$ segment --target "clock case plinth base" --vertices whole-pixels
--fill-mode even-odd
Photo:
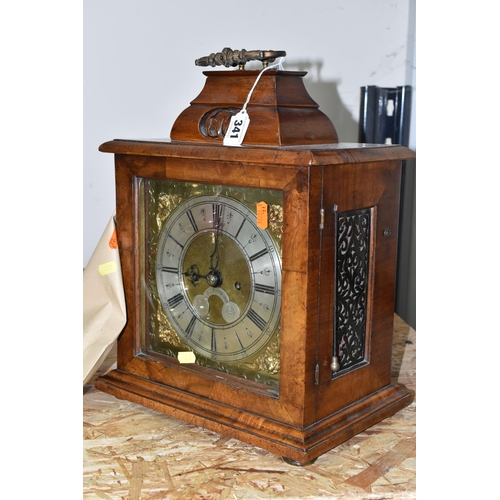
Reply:
[[[304,465],[371,426],[392,415],[409,404],[413,397],[410,392],[398,385],[392,384],[304,429],[288,425],[203,398],[136,377],[116,369],[99,378],[95,384],[96,388],[122,399],[136,403],[187,422],[254,445]]]

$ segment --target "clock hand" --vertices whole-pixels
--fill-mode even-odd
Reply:
[[[201,274],[197,265],[195,263],[189,267],[187,271],[181,273],[188,278],[195,287],[201,278],[205,278],[209,286],[214,287],[218,287],[222,284],[223,280],[222,275],[216,268],[211,266],[211,269],[209,273],[205,275]],[[217,260],[217,266],[218,264],[218,258]]]
[[[214,205],[213,208],[214,225],[216,229],[214,250],[210,257],[210,267],[212,271],[217,270],[219,263],[219,255],[218,248],[222,223],[221,221],[222,217],[222,209],[221,205]],[[214,263],[214,257],[215,259],[215,266]]]
[[[214,250],[210,257],[210,273],[206,276],[207,282],[210,286],[215,287],[219,287],[222,283],[223,280],[222,275],[218,269],[220,261],[219,254],[219,244],[221,235],[222,219],[222,209],[221,205],[215,205],[213,214],[214,216],[214,224],[216,228]]]
[[[182,274],[190,279],[191,283],[196,286],[201,278],[206,278],[207,276],[208,275],[203,275],[201,274],[197,265],[193,264],[188,269],[188,270],[183,273]]]
[[[215,236],[214,249],[210,257],[210,265],[209,263],[210,270],[208,274],[204,275],[201,274],[197,265],[193,264],[182,274],[190,279],[191,283],[196,286],[201,278],[205,278],[209,286],[214,287],[218,287],[222,285],[223,279],[222,275],[218,269],[220,261],[219,254],[219,244],[221,235],[222,219],[222,209],[221,205],[213,205],[214,226],[216,229]]]
[[[215,241],[215,247],[213,252],[210,257],[210,268],[212,272],[216,271],[218,267],[219,263],[218,242],[219,244],[219,234],[217,231]],[[215,266],[214,263],[214,257],[215,259]]]

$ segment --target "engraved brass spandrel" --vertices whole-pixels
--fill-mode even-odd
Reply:
[[[251,363],[244,363],[248,368],[257,372],[263,372],[274,375],[279,374],[280,370],[279,331],[276,340],[267,346],[264,352],[259,356]]]
[[[281,249],[282,236],[283,230],[283,209],[282,205],[273,204],[269,206],[269,230],[274,237],[276,242],[279,243],[279,248]]]
[[[171,194],[161,193],[158,197],[156,216],[156,222],[158,230],[162,230],[161,229],[165,221],[173,210],[183,202],[186,198],[180,195],[175,194]]]
[[[185,346],[184,342],[180,338],[175,330],[171,326],[167,319],[165,314],[160,307],[157,311],[156,318],[158,326],[158,335],[159,339],[163,342],[171,345],[178,348],[184,348]]]

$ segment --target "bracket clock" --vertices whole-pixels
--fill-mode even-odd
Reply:
[[[196,65],[235,67],[205,71],[205,87],[174,122],[169,140],[114,140],[101,145],[100,151],[114,153],[116,177],[116,220],[128,321],[118,340],[118,368],[95,380],[97,389],[273,452],[294,465],[307,463],[410,403],[412,396],[407,389],[391,383],[391,359],[401,163],[415,154],[403,146],[339,143],[334,126],[307,93],[302,79],[306,72],[285,71],[274,61],[284,56],[284,51],[224,51],[196,60]],[[239,147],[225,145],[226,138],[241,131],[235,118],[243,109],[251,121]],[[245,70],[246,62],[260,59],[263,70]]]

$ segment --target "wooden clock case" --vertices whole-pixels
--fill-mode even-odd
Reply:
[[[412,394],[404,388],[391,383],[391,360],[401,167],[403,160],[414,157],[413,151],[401,146],[338,143],[335,128],[305,91],[301,73],[266,70],[247,109],[252,121],[242,147],[223,147],[224,110],[241,108],[258,73],[253,71],[208,71],[206,87],[174,124],[170,140],[113,140],[102,145],[99,150],[115,154],[116,180],[116,222],[127,308],[127,323],[118,341],[118,368],[97,379],[95,386],[102,391],[265,449],[298,464],[307,463],[412,402]],[[281,360],[279,392],[274,392],[262,385],[197,365],[181,364],[174,358],[164,361],[141,350],[140,249],[138,182],[140,178],[173,180],[281,190],[283,194]],[[341,225],[351,220],[348,230],[356,232],[360,213],[369,226],[364,238],[362,300],[353,307],[358,309],[348,317],[342,316],[343,268],[349,267],[349,257],[342,257]],[[334,372],[331,367],[333,357],[346,348],[342,330],[361,328],[362,347],[360,358]],[[356,294],[351,283],[347,294]]]

